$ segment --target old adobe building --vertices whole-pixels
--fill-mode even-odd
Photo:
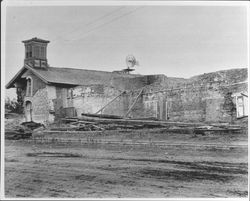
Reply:
[[[47,45],[49,41],[36,38],[32,38],[23,42],[25,46],[25,54],[24,65],[20,70],[10,81],[6,86],[7,89],[16,87],[18,98],[22,100],[25,114],[25,120],[46,123],[53,122],[65,116],[81,116],[82,113],[94,113],[99,112],[103,114],[111,114],[134,118],[149,117],[155,117],[160,120],[179,121],[222,122],[228,122],[232,123],[244,120],[248,115],[248,74],[246,68],[221,71],[195,76],[189,79],[168,77],[164,75],[141,75],[127,74],[116,72],[109,72],[78,69],[49,67],[47,60]],[[111,101],[113,101],[103,109],[101,109]]]

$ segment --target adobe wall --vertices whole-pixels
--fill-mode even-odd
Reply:
[[[81,113],[95,113],[105,105],[126,89],[126,92],[103,110],[102,114],[111,114],[123,116],[134,102],[140,91],[144,86],[143,95],[139,97],[131,112],[128,116],[133,118],[150,117],[155,117],[159,119],[173,121],[229,122],[240,121],[236,117],[236,106],[234,94],[238,92],[247,92],[247,83],[239,83],[247,80],[247,69],[236,69],[238,70],[222,71],[196,76],[189,79],[177,78],[173,78],[162,75],[157,75],[143,76],[132,78],[118,78],[110,80],[111,85],[96,84],[73,87],[65,86],[52,86],[40,84],[39,80],[34,77],[34,88],[35,92],[33,97],[26,97],[26,100],[30,100],[34,106],[33,111],[33,121],[40,122],[51,122],[68,115],[81,117]]]
[[[32,82],[33,89],[32,87],[32,92],[33,96],[39,89],[42,89],[46,87],[46,84],[39,78],[35,75],[29,70],[25,72],[22,77],[24,78],[25,76],[25,78],[29,76],[30,78],[31,76],[33,83]]]
[[[72,102],[72,106],[75,108],[77,117],[80,117],[82,113],[95,113],[99,110],[109,102],[121,93],[122,91],[118,90],[113,87],[101,85],[88,85],[86,86],[78,86],[72,89],[72,96],[73,94]],[[106,107],[103,111],[102,113],[105,114],[123,115],[126,103],[124,103],[124,96],[120,96],[122,97],[117,98],[111,105]]]
[[[172,80],[172,83],[177,83],[181,82],[178,80],[183,80],[180,78],[176,78],[176,81],[175,78],[171,79],[167,78],[167,76],[163,75],[146,75],[144,76],[143,76],[131,78],[117,77],[112,79],[111,84],[114,87],[121,90],[136,90],[146,86],[154,84],[160,86],[162,85],[167,86]]]
[[[32,121],[41,123],[46,124],[54,121],[54,117],[50,113],[51,108],[48,93],[49,95],[49,90],[45,83],[31,72],[32,71],[27,71],[23,76],[23,77],[27,77],[28,76],[32,78],[32,96],[26,96],[26,87],[22,90],[25,92],[24,101],[24,108],[29,100],[30,103],[31,101],[32,107]],[[26,122],[27,120],[27,111],[25,107],[24,114],[25,112]]]
[[[31,97],[25,97],[24,105],[25,104],[29,101],[31,102],[32,106],[32,121],[46,124],[47,123],[48,123],[50,118],[49,115],[49,109],[48,102],[47,89],[45,88],[37,90],[37,92]],[[25,116],[27,116],[27,112],[25,109]]]
[[[240,92],[247,93],[247,83],[243,83],[247,78],[247,69],[236,69],[238,70],[222,71],[201,75],[190,79],[183,82],[182,80],[169,78],[164,79],[162,83],[146,87],[143,93],[143,96],[139,98],[134,108],[131,113],[131,117],[137,118],[142,117],[157,117],[158,119],[174,121],[185,121],[218,122],[232,122],[239,121],[236,117],[236,100],[233,94]],[[136,97],[136,94],[129,99],[131,100]]]
[[[210,89],[206,89],[201,87],[197,89],[182,89],[169,91],[159,92],[154,93],[154,92],[149,93],[145,92],[142,97],[139,98],[134,108],[131,113],[131,117],[135,118],[146,117],[155,117],[162,120],[179,121],[223,122],[232,122],[236,121],[236,104],[235,97],[231,96],[233,92],[247,92],[247,84],[243,84],[233,87],[223,87]]]

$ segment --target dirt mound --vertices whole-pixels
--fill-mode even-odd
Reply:
[[[30,138],[32,136],[32,132],[41,127],[44,128],[45,128],[43,124],[38,123],[34,122],[23,122],[24,120],[24,116],[21,114],[16,114],[16,113],[6,118],[5,119],[5,138],[10,140],[14,140]]]
[[[14,113],[13,115],[9,116],[9,118],[5,118],[5,129],[16,129],[16,127],[20,125],[24,120],[24,116],[22,114],[18,114]]]

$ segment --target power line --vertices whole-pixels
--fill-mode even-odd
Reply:
[[[122,15],[112,19],[112,20],[109,21],[100,25],[100,26],[95,27],[92,29],[91,29],[84,34],[84,37],[82,37],[76,40],[84,39],[83,38],[87,36],[87,34],[92,32],[100,28],[113,22],[119,20],[119,19],[135,12],[138,10],[143,8],[144,7],[146,7],[144,6],[142,7],[139,7],[135,9]],[[71,41],[73,41],[72,39]]]
[[[103,19],[104,19],[109,16],[113,16],[111,15],[113,14],[125,8],[126,7],[121,7],[119,8],[114,10],[108,13],[105,13],[107,14],[100,16],[102,17],[97,18],[94,20],[85,24],[84,26],[88,26],[97,22]],[[79,29],[79,27],[76,28],[69,32],[65,32],[66,34],[70,34],[75,32],[75,31]],[[59,38],[53,40],[52,38],[53,42],[54,42],[60,39],[57,39]]]

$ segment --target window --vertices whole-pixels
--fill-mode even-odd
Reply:
[[[32,57],[32,48],[29,44],[26,48],[26,58]]]
[[[29,76],[29,78],[27,78],[27,85],[26,92],[26,96],[32,96],[32,80]]]
[[[240,117],[248,116],[248,96],[242,93],[240,95],[236,96],[236,106],[237,114],[237,118],[242,118]]]
[[[41,49],[40,54],[41,58],[46,58],[45,53],[45,47],[41,47]]]
[[[39,58],[39,48],[40,47],[36,46],[34,48],[34,56],[38,58]]]

